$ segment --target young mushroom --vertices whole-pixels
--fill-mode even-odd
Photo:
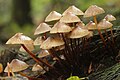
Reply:
[[[31,51],[35,50],[34,49],[34,45],[32,44],[25,44],[26,47]],[[21,46],[19,50],[22,52],[26,52],[26,50]]]
[[[92,17],[93,16],[95,24],[96,27],[101,38],[103,42],[105,48],[106,44],[106,43],[102,34],[100,30],[97,26],[97,22],[96,15],[98,15],[106,12],[102,9],[102,8],[95,5],[90,6],[86,11],[85,10],[84,17]]]
[[[43,36],[38,36],[34,41],[34,45],[41,45],[45,40]]]
[[[8,67],[7,65],[4,71],[5,72],[9,72],[9,71],[13,74],[13,72],[19,72],[28,68],[29,66],[29,65],[22,61],[17,59],[13,59],[9,65],[8,63]],[[15,75],[13,75],[13,76],[14,76]]]
[[[48,16],[46,17],[45,22],[50,22],[51,21],[58,20],[63,16],[61,14],[55,11],[51,11],[53,12],[50,12]]]
[[[3,66],[1,62],[0,64],[0,73],[4,72],[3,71]]]
[[[36,63],[32,68],[32,71],[43,71],[43,69],[40,65]]]
[[[84,13],[79,9],[73,5],[69,7],[67,7],[69,8],[65,10],[62,15],[64,15],[68,12],[70,12],[76,15],[84,15]]]

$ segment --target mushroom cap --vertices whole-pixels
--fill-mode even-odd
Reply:
[[[96,30],[97,28],[94,22],[92,21],[91,20],[88,24],[87,23],[85,27],[89,30]]]
[[[106,19],[108,21],[113,21],[117,19],[113,16],[114,15],[109,14],[107,14],[104,19]]]
[[[29,37],[22,34],[24,33],[17,33],[7,41],[6,44],[32,44],[33,42],[33,40]]]
[[[40,48],[45,49],[52,49],[50,48],[55,47],[59,46],[64,45],[64,42],[60,37],[56,36],[50,36],[52,37],[48,37],[41,45]]]
[[[0,73],[4,72],[3,71],[3,66],[1,62],[0,64]]]
[[[41,50],[39,54],[38,55],[39,58],[42,58],[47,56],[50,55],[49,51],[47,50]]]
[[[68,12],[71,12],[76,15],[84,15],[84,13],[79,9],[73,5],[71,6],[67,9],[64,11],[62,15],[64,15]]]
[[[36,29],[34,33],[34,35],[36,35],[40,34],[45,33],[51,30],[51,28],[48,24],[44,23],[40,23],[40,24]]]
[[[24,62],[17,59],[13,59],[10,64],[10,68],[12,69],[12,72],[18,72],[26,69],[30,66]],[[8,72],[8,66],[7,66],[4,71],[4,72]]]
[[[34,41],[34,45],[41,45],[45,40],[43,36],[41,36],[37,37]]]
[[[87,39],[91,37],[93,37],[93,32],[91,31],[89,31],[89,33],[86,37]]]
[[[36,63],[32,68],[32,71],[43,71],[43,69],[40,65]]]
[[[34,49],[34,45],[32,44],[24,44],[27,49],[31,51],[35,50]],[[26,52],[26,50],[21,46],[19,50],[22,52]]]
[[[50,31],[50,33],[63,33],[70,32],[72,30],[71,27],[62,22],[58,21],[60,22],[58,22],[54,25]]]
[[[65,49],[65,45],[62,45],[57,47],[56,46],[55,51],[57,51]]]
[[[78,26],[83,29],[86,29],[85,25],[82,21],[80,22],[79,22],[75,25]]]
[[[64,15],[63,16],[60,20],[60,22],[69,23],[78,22],[82,21],[78,18],[80,17],[78,17],[74,14],[70,12],[68,12]]]
[[[99,21],[98,28],[101,29],[107,29],[112,27],[114,25],[105,19],[103,19],[100,23]]]
[[[74,28],[68,35],[69,38],[80,38],[88,35],[89,33],[89,31],[85,29],[83,29],[78,26],[79,27]]]
[[[95,16],[99,14],[105,13],[105,12],[102,8],[95,5],[91,5],[86,11],[85,10],[84,17],[88,17]]]
[[[51,11],[53,12],[50,12],[48,16],[46,17],[45,22],[50,22],[51,21],[58,20],[63,16],[61,14],[55,11]]]

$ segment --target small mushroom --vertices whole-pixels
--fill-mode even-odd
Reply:
[[[74,14],[70,12],[68,12],[64,15],[63,16],[60,20],[60,22],[69,23],[79,22],[82,21],[78,18],[80,17],[78,17]]]
[[[34,45],[32,44],[25,44],[26,47],[31,51],[35,50],[34,49]],[[22,52],[26,52],[26,50],[21,46],[19,50]]]
[[[32,71],[43,71],[43,69],[40,65],[36,63],[32,68]]]
[[[49,51],[47,50],[41,50],[39,54],[38,55],[39,58],[42,58],[47,56],[50,55]]]
[[[0,73],[4,72],[3,71],[3,66],[1,62],[0,64]]]
[[[105,19],[103,19],[100,23],[99,21],[98,28],[101,29],[107,29],[112,27],[114,25]]]
[[[52,37],[48,37],[41,45],[40,48],[45,49],[51,49],[51,48],[59,46],[64,45],[64,41],[59,37],[57,36],[50,36]]]
[[[84,13],[79,9],[73,5],[71,6],[67,9],[64,11],[62,15],[64,15],[68,12],[71,12],[76,15],[84,15]]]
[[[104,9],[102,9],[102,8],[95,5],[90,6],[86,11],[85,10],[84,17],[92,17],[93,16],[95,24],[96,27],[101,38],[103,43],[104,43],[104,48],[106,45],[106,43],[102,34],[100,30],[97,26],[97,22],[96,15],[98,15],[104,13],[105,13]]]
[[[97,30],[97,29],[94,22],[92,21],[91,20],[88,24],[87,23],[85,27],[89,30]]]
[[[72,30],[71,27],[62,22],[58,21],[60,22],[58,22],[54,25],[50,31],[50,33],[66,33],[71,31]]]
[[[77,27],[73,29],[68,35],[69,38],[80,38],[88,35],[89,34],[88,30],[80,28],[81,27]]]
[[[36,29],[34,33],[34,35],[42,34],[50,31],[51,29],[51,28],[48,24],[44,23],[40,23],[40,24]]]
[[[51,21],[58,20],[63,16],[61,14],[55,11],[51,11],[53,12],[50,12],[48,16],[46,17],[45,22],[50,22]]]
[[[43,36],[41,36],[37,37],[34,41],[34,45],[41,45],[45,40]]]
[[[117,19],[113,16],[114,15],[109,14],[107,14],[104,19],[106,19],[108,21],[113,21]]]

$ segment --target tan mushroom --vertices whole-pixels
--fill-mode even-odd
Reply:
[[[113,16],[114,15],[109,14],[107,14],[104,19],[106,19],[108,21],[113,21],[117,19]]]
[[[50,31],[51,29],[51,27],[46,23],[40,23],[40,24],[36,29],[34,33],[34,35],[42,34]]]
[[[50,55],[49,51],[47,50],[41,50],[39,54],[38,55],[39,58],[42,58],[47,56]]]
[[[98,28],[101,29],[107,29],[112,27],[114,25],[105,19],[103,19],[100,23],[99,21]]]
[[[64,11],[62,15],[64,15],[68,12],[71,12],[76,15],[84,15],[84,13],[79,9],[73,5],[71,6],[67,9]]]
[[[43,36],[41,36],[37,37],[34,41],[34,45],[41,45],[45,40]]]
[[[35,50],[34,49],[34,45],[32,44],[25,44],[26,47],[31,51]],[[26,50],[21,46],[19,50],[22,52],[26,52]]]
[[[17,33],[7,41],[6,44],[32,44],[33,42],[33,40],[29,37],[22,34],[24,33]]]
[[[3,71],[3,66],[1,62],[0,64],[0,73],[4,72]]]
[[[55,47],[59,46],[64,45],[64,42],[60,37],[52,36],[50,37],[49,37],[41,44],[40,48],[45,49],[52,49],[50,48]]]
[[[78,17],[74,14],[70,12],[68,12],[64,15],[63,16],[60,20],[60,22],[69,23],[79,22],[82,21],[78,18],[80,17]]]
[[[40,65],[36,63],[32,68],[32,71],[43,71],[43,69]]]
[[[72,30],[71,27],[62,22],[58,21],[60,22],[58,22],[54,25],[50,31],[50,33],[66,33],[71,31]]]
[[[58,20],[63,16],[61,14],[55,11],[51,11],[53,12],[50,12],[48,16],[46,17],[45,22],[54,21],[54,20]]]
[[[73,29],[68,35],[69,38],[80,38],[88,35],[89,33],[89,31],[85,29],[79,28],[81,27],[77,27]]]
[[[97,29],[94,22],[92,21],[91,20],[88,24],[87,23],[85,27],[89,30],[97,30]]]
[[[101,38],[103,43],[104,43],[104,48],[106,45],[106,43],[102,34],[100,30],[97,26],[97,22],[96,15],[98,15],[106,12],[102,9],[102,8],[95,5],[90,6],[86,11],[85,10],[84,17],[93,17],[94,19],[95,25]]]

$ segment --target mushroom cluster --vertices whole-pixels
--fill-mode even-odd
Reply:
[[[70,76],[71,74],[77,76],[85,76],[97,70],[99,66],[99,60],[97,63],[95,58],[94,60],[92,56],[95,52],[94,51],[96,46],[99,46],[99,42],[102,42],[103,44],[102,48],[106,49],[106,52],[109,53],[109,48],[114,47],[115,43],[114,42],[114,35],[112,31],[112,28],[113,24],[109,22],[117,19],[113,16],[109,14],[102,20],[98,23],[97,20],[97,15],[104,13],[106,12],[102,9],[102,8],[95,5],[90,6],[85,12],[85,13],[73,5],[74,6],[71,6],[62,13],[64,14],[61,14],[55,11],[50,12],[50,14],[45,18],[45,22],[40,23],[38,27],[36,29],[34,33],[34,35],[37,35],[37,37],[34,41],[30,38],[29,37],[24,35],[21,33],[16,33],[13,37],[8,40],[6,44],[21,44],[22,48],[19,50],[24,51],[26,51],[36,62],[36,63],[33,68],[32,71],[39,71],[37,70],[45,71],[44,73],[44,78],[55,79],[62,77],[64,79]],[[92,42],[93,43],[92,39],[95,31],[99,33],[100,38],[98,43],[91,47]],[[91,21],[87,24],[84,24],[82,20],[78,17],[83,15],[84,18],[89,17],[93,17],[93,20],[95,21]],[[38,56],[34,53],[31,51],[34,50],[34,46],[40,46],[40,51],[38,55]],[[107,30],[110,29],[111,33],[111,35],[108,35]],[[52,22],[56,23],[51,25],[48,24]],[[104,36],[103,37],[102,32],[104,32],[106,36]],[[108,42],[110,42],[110,45],[108,45]],[[40,75],[39,77],[43,77],[43,76]],[[99,58],[102,59],[102,57]],[[5,71],[7,71],[6,68]]]

